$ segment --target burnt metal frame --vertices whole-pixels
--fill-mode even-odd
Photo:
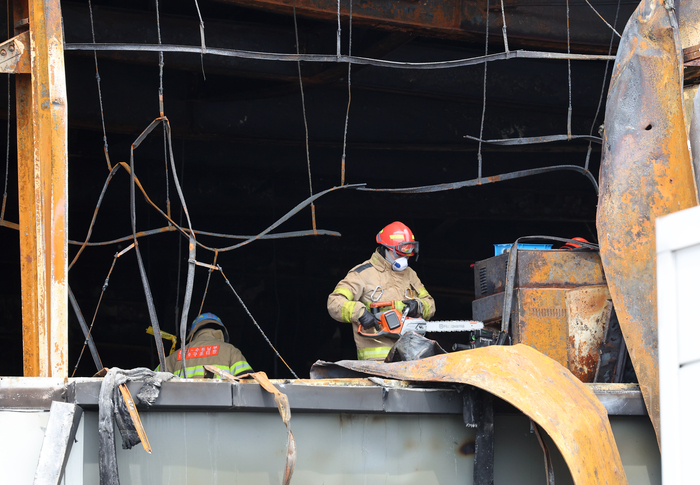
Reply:
[[[67,377],[67,314],[68,308],[67,271],[67,106],[61,10],[59,0],[15,0],[12,5],[15,37],[9,42],[30,39],[15,66],[3,66],[4,72],[15,73],[16,80],[20,254],[22,295],[23,365],[25,376],[44,376]]]

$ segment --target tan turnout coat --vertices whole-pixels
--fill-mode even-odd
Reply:
[[[383,360],[396,341],[387,337],[372,338],[364,337],[358,334],[359,318],[363,311],[368,310],[374,294],[374,301],[387,301],[415,299],[421,301],[424,319],[429,320],[435,314],[435,302],[423,285],[413,269],[409,267],[401,272],[392,271],[389,262],[376,250],[370,259],[350,270],[345,278],[340,281],[327,299],[327,308],[331,317],[337,321],[352,323],[353,333],[358,352],[358,360]],[[374,333],[373,329],[364,333]]]

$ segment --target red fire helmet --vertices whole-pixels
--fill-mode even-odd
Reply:
[[[406,225],[399,221],[395,221],[384,228],[376,235],[376,242],[383,246],[393,250],[400,255],[408,257],[418,254],[419,245],[413,233]]]

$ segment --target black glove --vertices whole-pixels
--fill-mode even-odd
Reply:
[[[403,300],[402,302],[408,309],[407,316],[415,318],[422,316],[420,306],[418,300]]]
[[[378,322],[374,316],[370,313],[364,309],[364,312],[360,315],[359,320],[360,324],[364,330],[368,330],[374,328],[378,330],[381,328]]]

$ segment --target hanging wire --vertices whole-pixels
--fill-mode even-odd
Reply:
[[[568,76],[568,100],[569,102],[567,116],[567,135],[570,140],[572,136],[572,131],[571,127],[572,121],[572,90],[571,67],[571,60],[567,58]],[[567,54],[570,55],[571,54],[570,45],[570,17],[569,0],[566,0],[566,12],[567,20],[566,24],[567,28]]]
[[[299,81],[302,105],[302,111],[305,130],[305,139],[306,155],[310,196],[313,196],[311,169],[309,147],[309,133],[305,105],[305,99],[304,92],[301,69],[301,61],[297,60],[298,75]],[[296,49],[297,57],[300,53],[296,8],[296,0],[293,0],[293,17],[295,37]],[[312,220],[312,228],[316,234],[316,228],[315,207],[312,202],[311,206]],[[340,58],[339,51],[336,56]]]
[[[160,117],[164,117],[163,83],[163,79],[164,57],[163,52],[161,49],[159,52],[159,104]],[[158,43],[159,47],[162,43],[160,24],[159,1],[155,0],[156,15],[157,25],[157,31]]]
[[[504,44],[505,51],[508,56],[509,53],[509,49],[507,35],[507,29],[505,13],[504,1],[502,0],[501,1],[501,5],[502,21],[503,25],[502,28]]]
[[[609,24],[602,16],[593,6],[589,1],[590,0],[585,0],[586,2],[589,6],[600,19],[611,29],[614,34],[621,38],[621,35],[616,31],[615,27]],[[617,17],[617,12],[614,24],[615,24],[616,27]],[[619,1],[618,3],[618,13],[619,11]]]
[[[227,284],[234,294],[265,340],[275,353],[277,356],[284,364],[294,377],[294,378],[299,379],[298,375],[291,368],[277,350],[255,319],[245,304],[228,279],[225,275],[221,266],[219,265],[217,268]]]
[[[348,101],[346,111],[343,139],[343,147],[341,163],[341,181],[340,186],[345,185],[346,173],[346,157],[347,135],[349,119],[349,113],[351,102],[351,68],[352,64],[348,62],[348,72],[347,76],[348,82]],[[348,56],[352,56],[352,16],[353,0],[349,0],[349,33]]]
[[[7,191],[9,175],[10,136],[11,120],[11,78],[9,72],[7,75],[7,127],[6,150],[6,161],[4,187],[2,205],[0,209],[0,221],[4,221],[4,217],[7,199]],[[7,32],[8,40],[10,37],[10,2],[7,2]]]
[[[217,268],[216,267],[218,256],[218,250],[215,250],[214,255],[213,261],[211,265],[208,270],[208,274],[204,291],[202,299],[199,310],[197,315],[201,315],[204,305],[208,290],[212,271]]]
[[[86,345],[88,345],[91,338],[91,334],[96,318],[99,309],[105,292],[107,290],[109,283],[109,279],[116,263],[117,259],[135,247],[134,243],[133,243],[120,252],[115,253],[111,266],[103,284],[100,296],[98,300],[88,332],[74,368],[71,378],[74,377],[79,365],[85,349]]]
[[[6,208],[6,204],[8,195],[7,191],[9,174],[10,143],[11,115],[11,84],[10,73],[7,76],[7,93],[8,97],[7,102],[7,127],[6,150],[6,161],[4,187],[2,205],[0,212],[0,221],[4,221],[4,217]]]
[[[337,0],[337,24],[336,47],[336,54],[339,59],[341,55],[341,20],[340,16],[341,6],[341,0]]]
[[[206,54],[206,43],[204,29],[205,28],[203,20],[200,9],[198,4],[198,0],[194,0],[200,23],[200,30],[201,52],[200,59],[203,78],[206,82],[206,75],[204,70],[204,66],[203,62],[204,54]]]
[[[163,129],[163,138],[164,156],[165,168],[164,166],[165,177],[166,199],[166,213],[171,217],[171,205],[169,185],[169,171],[168,167],[169,163],[168,156],[166,131]]]
[[[487,94],[487,67],[488,63],[484,61],[483,100],[481,122],[480,121],[479,142],[477,155],[478,163],[478,173],[477,180],[481,181],[482,175],[482,167],[483,163],[482,154],[482,142],[485,119],[485,115]],[[485,57],[488,57],[489,22],[489,0],[486,0],[486,22],[485,45]]]
[[[595,115],[591,124],[590,135],[592,136],[602,104],[607,82],[607,77],[610,61],[606,61],[600,96]],[[584,168],[589,169],[590,158],[592,150],[592,142],[589,141]],[[616,26],[617,24],[621,0],[618,0],[615,17],[613,25]],[[614,41],[614,34],[611,34],[611,36],[608,53],[611,54]],[[612,32],[616,33],[614,27]]]
[[[179,333],[180,322],[179,319],[180,312],[179,303],[179,296],[181,276],[182,248],[183,237],[178,238],[178,250],[177,254],[178,256],[176,293],[174,314],[175,312],[175,327]],[[184,157],[184,139],[182,142],[182,151],[181,173],[184,178],[185,155]],[[178,222],[179,226],[182,226],[183,211],[181,206],[179,212],[179,218]],[[173,228],[172,223],[167,226]]]
[[[101,89],[101,78],[99,72],[98,60],[97,57],[96,50],[93,49],[96,74],[96,79],[97,85],[102,127],[103,131],[103,149],[108,168],[111,172],[112,168],[109,153],[109,149],[107,139],[103,105]],[[88,0],[89,11],[92,39],[92,43],[96,44],[94,25],[93,12],[91,0]]]

